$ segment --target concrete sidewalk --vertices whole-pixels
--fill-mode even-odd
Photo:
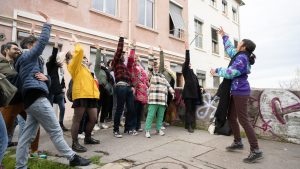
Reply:
[[[245,146],[244,151],[232,152],[226,152],[225,147],[232,143],[233,137],[211,135],[206,131],[196,130],[191,134],[182,128],[178,127],[169,127],[165,130],[166,136],[153,135],[150,139],[145,137],[143,132],[136,136],[130,136],[124,133],[123,138],[115,138],[112,133],[112,128],[97,131],[94,138],[102,140],[100,145],[87,145],[88,152],[80,154],[85,157],[102,156],[101,163],[106,163],[102,168],[109,169],[134,168],[135,169],[197,169],[222,169],[224,168],[231,169],[300,169],[300,145],[263,140],[259,140],[259,144],[264,153],[264,158],[257,163],[253,164],[246,164],[242,162],[243,158],[247,157],[249,153],[249,146],[247,140],[243,139]],[[43,130],[40,142],[40,150],[45,150],[54,154],[59,154],[48,137]],[[68,163],[67,159],[55,157],[50,159],[64,163]],[[66,132],[65,137],[70,146],[71,144],[71,136],[70,132]],[[93,165],[85,168],[101,168],[100,166]],[[122,127],[119,131],[123,131]],[[83,140],[79,141],[83,144]]]

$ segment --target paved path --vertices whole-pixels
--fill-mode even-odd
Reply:
[[[101,140],[101,144],[92,146],[88,144],[88,152],[80,154],[86,157],[98,156],[102,156],[101,162],[107,164],[101,167],[106,169],[119,169],[123,168],[144,169],[231,169],[300,169],[300,145],[263,140],[259,140],[260,146],[264,153],[264,158],[259,163],[251,164],[246,164],[242,162],[243,158],[247,157],[249,153],[249,145],[244,138],[245,150],[231,153],[225,151],[225,147],[232,143],[232,137],[210,135],[207,131],[196,130],[192,135],[182,128],[178,127],[169,127],[165,130],[166,136],[153,135],[150,139],[144,137],[144,132],[137,136],[123,135],[123,138],[114,138],[112,134],[112,128],[97,131],[94,137]],[[48,136],[43,131],[40,143],[40,149],[48,151],[54,154],[59,154],[55,149]],[[71,145],[71,141],[70,132],[65,132],[66,141]],[[65,163],[69,162],[63,158],[54,157],[53,160]],[[85,168],[91,169],[100,167],[95,165],[93,165]]]

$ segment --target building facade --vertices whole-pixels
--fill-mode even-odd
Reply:
[[[176,72],[177,77],[176,86],[183,86],[183,78],[181,74],[181,65],[184,60],[184,50],[185,33],[187,32],[188,4],[186,0],[87,0],[9,0],[11,1],[0,0],[0,45],[9,41],[15,41],[20,42],[22,38],[28,36],[31,28],[32,23],[36,23],[36,35],[40,33],[44,19],[36,13],[42,11],[50,16],[52,20],[52,29],[50,42],[44,51],[43,57],[46,62],[48,58],[51,55],[54,37],[58,33],[61,37],[60,46],[60,50],[66,51],[74,48],[70,44],[71,34],[75,34],[78,38],[84,49],[85,56],[93,63],[95,62],[95,55],[96,51],[92,46],[96,43],[107,48],[106,54],[112,58],[117,47],[118,40],[121,33],[126,36],[125,45],[131,40],[135,40],[137,46],[136,53],[141,56],[141,62],[147,69],[148,57],[148,48],[152,45],[156,57],[159,57],[159,44],[164,49],[166,64]],[[67,83],[70,79],[69,73],[65,70],[65,79]],[[71,103],[66,104],[67,112],[70,111]],[[94,63],[90,68],[93,72]],[[73,116],[67,113],[66,116]]]
[[[222,26],[224,30],[229,36],[232,42],[236,45],[240,38],[240,31],[239,12],[240,6],[245,4],[240,0],[189,0],[188,3],[189,12],[188,16],[189,36],[191,59],[192,66],[199,79],[199,83],[206,88],[217,88],[222,80],[218,77],[214,77],[210,75],[210,69],[218,67],[226,67],[231,59],[225,54],[221,36],[217,32],[218,28]]]

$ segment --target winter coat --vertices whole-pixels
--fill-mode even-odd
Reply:
[[[61,66],[57,63],[56,58],[57,58],[58,48],[53,47],[52,54],[49,59],[49,60],[46,64],[48,75],[50,76],[51,80],[51,85],[49,91],[52,94],[57,95],[63,93],[65,88],[66,88],[64,78],[62,77],[61,81],[59,75],[61,68]]]
[[[249,55],[247,52],[240,52],[238,53],[230,41],[228,36],[223,36],[223,41],[225,49],[229,56],[232,58],[236,55],[236,57],[232,65],[227,68],[218,68],[217,67],[216,72],[220,77],[224,77],[226,79],[232,79],[231,86],[231,94],[234,95],[250,95],[250,86],[248,80],[248,75],[246,74],[250,74],[250,71],[251,67],[248,59]]]
[[[129,73],[131,76],[131,78],[132,84],[135,89],[135,99],[139,101],[144,104],[147,104],[148,100],[147,92],[149,84],[149,82],[147,74],[140,64],[135,61],[134,62],[135,51],[136,50],[132,49],[129,56],[127,65],[129,72]]]
[[[184,99],[195,99],[200,100],[201,104],[202,102],[202,96],[197,76],[195,74],[192,69],[189,68],[190,60],[190,55],[189,50],[186,50],[185,62],[183,64],[182,71],[185,82],[183,90],[182,95]]]
[[[174,94],[174,91],[168,82],[165,78],[163,74],[159,73],[153,73],[150,80],[150,86],[148,92],[148,104],[152,104],[161,105],[167,106],[167,101],[168,91],[173,94]]]
[[[22,92],[23,96],[26,95],[27,91],[34,89],[40,90],[47,94],[49,94],[48,87],[50,83],[50,79],[46,82],[40,81],[35,78],[35,74],[39,72],[43,72],[43,64],[41,61],[40,56],[48,43],[50,37],[51,25],[47,23],[46,22],[43,26],[41,34],[33,48],[29,50],[24,50],[22,54],[17,60],[15,65],[15,69],[17,70],[20,80],[22,88]]]
[[[94,69],[95,75],[100,85],[111,95],[113,95],[113,90],[114,80],[112,79],[113,77],[111,76],[109,71],[108,68],[104,67],[108,64],[107,63],[106,55],[102,53],[100,49],[97,49],[96,56],[95,67]],[[101,63],[105,64],[103,65],[105,66],[100,66]]]
[[[91,75],[90,71],[87,67],[82,64],[83,56],[83,51],[82,47],[78,44],[76,44],[75,49],[72,60],[71,61],[67,66],[68,70],[71,75],[73,81],[72,92],[72,99],[74,100],[78,99],[85,98],[99,99],[100,93],[99,91],[96,83],[93,76]]]

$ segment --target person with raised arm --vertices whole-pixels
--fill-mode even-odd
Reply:
[[[24,99],[24,105],[27,115],[26,124],[16,150],[16,169],[26,169],[28,159],[29,145],[35,136],[40,124],[49,135],[56,149],[66,157],[69,161],[69,166],[85,166],[90,164],[90,161],[77,155],[68,145],[64,139],[62,130],[56,118],[54,110],[48,98],[49,91],[46,82],[39,81],[38,79],[42,78],[38,72],[42,72],[43,66],[39,59],[39,58],[49,41],[51,28],[50,18],[45,14],[39,11],[39,13],[46,21],[43,26],[39,39],[37,39],[31,36],[23,39],[20,46],[24,49],[22,55],[16,60],[16,67],[22,88],[22,95]]]
[[[237,48],[234,48],[228,37],[221,26],[218,32],[222,37],[225,50],[231,59],[229,66],[226,68],[219,68],[211,69],[210,73],[215,76],[216,75],[222,77],[229,82],[228,90],[223,88],[221,90],[226,90],[230,91],[230,96],[223,99],[228,99],[229,103],[228,115],[229,123],[232,130],[234,136],[234,140],[232,144],[225,148],[229,151],[239,150],[244,148],[240,134],[239,122],[243,127],[248,139],[250,146],[250,153],[248,157],[243,160],[246,163],[251,163],[255,162],[263,157],[262,152],[259,148],[258,143],[255,132],[249,120],[249,116],[247,110],[247,104],[251,91],[250,86],[248,80],[248,74],[250,74],[251,67],[255,62],[256,57],[253,53],[256,47],[255,43],[248,39],[244,39],[238,43]],[[221,103],[223,98],[220,98]],[[238,118],[239,124],[237,121]],[[223,92],[227,91],[220,91]]]
[[[71,75],[73,83],[72,88],[72,95],[73,103],[72,108],[74,108],[74,113],[72,126],[71,130],[72,138],[72,149],[77,152],[85,152],[88,150],[84,146],[80,145],[78,139],[78,133],[81,120],[85,111],[88,115],[88,122],[85,128],[85,133],[84,144],[100,144],[100,141],[95,139],[91,137],[91,134],[95,125],[97,118],[97,112],[98,102],[100,97],[100,93],[97,85],[92,74],[90,72],[87,59],[84,59],[84,51],[75,35],[71,35],[74,42],[75,47],[75,51],[72,57],[67,66],[68,70]]]
[[[185,82],[184,87],[182,92],[182,96],[184,100],[185,104],[186,111],[185,114],[185,128],[189,131],[187,132],[193,133],[196,126],[196,119],[195,114],[196,106],[196,102],[200,102],[201,105],[202,103],[202,95],[198,81],[198,79],[193,70],[191,66],[190,59],[190,55],[189,46],[188,42],[185,42],[185,50],[186,48],[185,61],[182,67],[182,71]]]

